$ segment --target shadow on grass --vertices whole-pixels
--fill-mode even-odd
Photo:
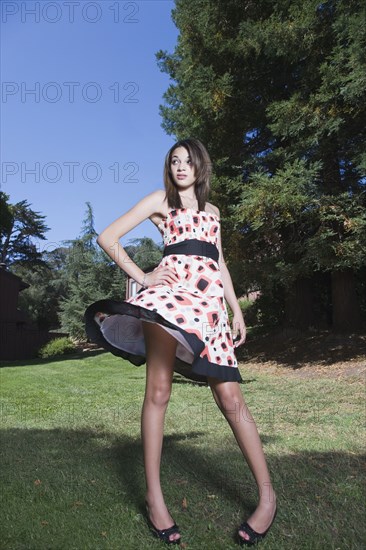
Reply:
[[[92,350],[85,352],[78,351],[78,352],[46,358],[37,357],[30,359],[18,360],[10,361],[4,360],[0,361],[0,368],[9,367],[32,366],[41,366],[45,364],[60,362],[65,361],[85,359],[107,353],[105,350]]]
[[[317,365],[330,366],[338,362],[343,362],[357,359],[361,360],[366,358],[366,334],[336,334],[328,331],[320,332],[309,331],[303,332],[292,330],[279,330],[263,335],[257,335],[254,339],[249,339],[245,345],[240,347],[236,353],[239,361],[245,362],[250,361],[264,362],[271,361],[296,369],[300,368],[305,365]]]
[[[144,514],[145,487],[141,440],[125,435],[118,437],[108,432],[66,429],[9,429],[1,432],[3,496],[7,506],[2,506],[3,548],[96,548],[95,532],[108,526],[110,547],[101,544],[98,548],[118,548],[110,542],[114,535],[119,538],[122,532],[126,540],[135,540],[136,532],[147,534],[142,523],[136,523],[136,514]],[[267,456],[277,495],[279,511],[273,531],[274,548],[302,548],[305,540],[308,548],[331,548],[335,536],[338,548],[361,548],[364,539],[363,506],[365,487],[362,479],[363,457],[332,449],[328,452],[300,452],[279,456]],[[164,493],[179,521],[186,525],[186,536],[192,533],[190,548],[203,548],[206,540],[207,547],[224,548],[233,540],[233,526],[254,511],[256,503],[255,483],[238,450],[234,452],[222,442],[215,447],[198,448],[197,444],[205,434],[201,430],[184,434],[167,435],[164,440],[162,475]],[[146,547],[138,543],[120,547],[131,548]],[[190,505],[185,509],[180,507],[184,498]],[[273,438],[263,437],[264,445]],[[209,532],[206,527],[210,519],[212,526]],[[202,546],[195,544],[201,535]]]

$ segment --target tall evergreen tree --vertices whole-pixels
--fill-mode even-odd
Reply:
[[[60,301],[59,316],[62,329],[69,332],[71,336],[81,340],[85,338],[84,323],[83,318],[85,310],[90,304],[100,299],[109,298],[119,300],[125,299],[126,293],[126,275],[96,243],[97,234],[94,227],[94,219],[91,205],[87,202],[87,210],[82,225],[81,235],[76,239],[67,242],[69,246],[64,268],[64,278],[67,295]],[[150,239],[136,239],[129,245],[125,247],[127,254],[143,269],[159,262],[162,255],[161,249]]]
[[[95,241],[97,234],[95,230],[94,221],[94,216],[91,204],[88,201],[86,204],[87,209],[86,210],[85,217],[82,223],[82,226],[80,238],[84,244],[85,248],[89,250],[93,250],[95,246]]]
[[[21,262],[42,263],[42,255],[33,239],[45,240],[45,233],[49,230],[44,221],[46,217],[31,209],[27,200],[21,201],[13,205],[9,203],[9,196],[0,190],[0,262],[8,265]]]
[[[95,231],[92,207],[88,201],[85,217],[82,223],[81,235],[77,239],[65,241],[64,245],[69,245],[64,270],[64,277],[67,295],[61,300],[59,307],[59,317],[62,330],[66,331],[73,337],[79,339],[85,339],[84,323],[83,318],[86,307],[96,300],[104,298],[115,298],[120,299],[124,297],[125,283],[124,277],[118,277],[115,272],[116,268],[107,255],[102,251],[96,243],[97,232]],[[116,277],[119,283],[117,288]]]
[[[365,33],[366,5],[360,0],[331,0],[324,2],[313,0],[277,0],[273,2],[244,0],[177,0],[172,15],[180,33],[174,54],[158,51],[157,59],[161,69],[169,74],[174,83],[169,86],[161,112],[165,130],[179,139],[193,134],[206,144],[215,162],[215,177],[213,181],[213,199],[220,203],[226,256],[233,269],[236,286],[240,291],[244,285],[260,285],[265,294],[276,298],[273,302],[289,324],[302,327],[317,323],[318,311],[304,306],[328,296],[328,307],[333,313],[333,326],[337,328],[353,328],[359,325],[361,300],[357,292],[366,266],[365,241],[365,178],[366,96]],[[332,292],[328,292],[327,281],[331,284]]]
[[[68,252],[68,248],[60,247],[51,251],[44,251],[42,255],[42,264],[34,264],[30,262],[17,263],[11,266],[11,271],[17,275],[23,280],[29,284],[29,288],[22,291],[19,296],[19,308],[27,313],[32,320],[41,328],[54,330],[59,328],[59,321],[57,313],[60,301],[66,297],[67,293],[67,287],[64,269]]]

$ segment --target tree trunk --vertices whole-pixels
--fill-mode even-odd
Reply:
[[[289,288],[285,298],[285,326],[302,330],[306,329],[314,324],[313,291],[311,279],[300,278]]]
[[[332,272],[332,300],[333,312],[332,317],[333,325],[333,329],[339,331],[348,331],[357,330],[360,326],[361,319],[360,302],[357,297],[355,280],[353,271],[350,269],[344,269],[346,270]]]

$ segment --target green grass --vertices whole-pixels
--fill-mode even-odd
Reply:
[[[145,366],[137,368],[107,353],[102,353],[83,358],[76,357],[50,361],[38,360],[8,364],[1,369],[2,436],[1,476],[2,480],[1,533],[1,549],[54,550],[140,549],[162,548],[163,544],[153,538],[144,519],[144,477],[140,436],[140,414],[145,382]],[[362,379],[299,378],[248,370],[243,366],[241,372],[245,382],[241,387],[259,429],[278,498],[278,515],[271,531],[261,545],[262,549],[362,549],[365,543],[364,510],[365,485],[363,476],[364,422],[364,384]],[[196,385],[176,376],[174,380],[172,396],[167,413],[162,468],[162,482],[167,505],[181,529],[182,539],[188,549],[228,550],[238,548],[234,538],[236,528],[256,506],[255,484],[228,425],[215,405],[209,388]]]

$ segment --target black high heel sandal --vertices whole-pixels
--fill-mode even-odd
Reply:
[[[257,544],[264,539],[264,538],[272,526],[277,514],[277,506],[272,520],[269,526],[263,533],[259,533],[254,530],[247,522],[243,522],[240,526],[238,530],[238,534],[240,545],[252,546]],[[243,538],[239,533],[239,531],[243,531],[248,534],[249,538],[248,540]]]
[[[167,529],[160,530],[155,527],[151,520],[149,516],[149,508],[147,503],[145,502],[147,518],[148,525],[154,535],[158,538],[164,542],[168,544],[180,544],[181,540],[181,536],[179,539],[175,539],[171,540],[169,537],[173,534],[180,534],[178,525],[174,522],[172,526]]]

